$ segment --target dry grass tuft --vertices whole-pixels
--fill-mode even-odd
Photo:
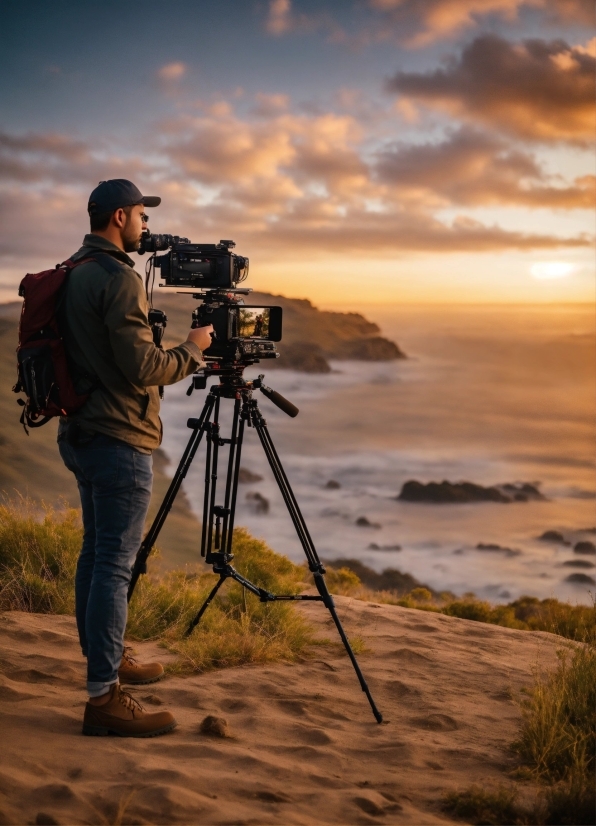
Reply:
[[[13,502],[6,502],[0,506],[0,609],[9,609],[43,613],[70,614],[74,612],[74,576],[82,535],[79,512],[68,507],[59,512],[45,505],[39,506],[24,498]]]
[[[186,639],[184,632],[218,578],[209,572],[175,571],[160,578],[142,577],[131,601],[127,634],[130,639],[158,639],[180,656],[174,669],[181,672],[202,671],[247,663],[258,663],[297,658],[314,640],[313,630],[291,603],[262,603],[235,583],[226,583],[191,636]],[[70,508],[60,512],[47,508],[41,510],[26,500],[0,505],[0,609],[67,614],[74,613],[74,575],[82,538],[79,512]],[[252,537],[242,528],[234,533],[234,563],[241,574],[262,587],[277,594],[295,594],[304,589],[305,570]]]

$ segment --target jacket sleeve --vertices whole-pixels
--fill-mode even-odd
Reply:
[[[104,295],[104,322],[107,328],[111,345],[116,362],[124,375],[133,384],[143,386],[168,385],[175,383],[189,375],[203,365],[201,349],[193,342],[185,342],[174,348],[163,350],[154,344],[147,316],[147,301],[140,276],[131,268],[123,266],[121,271],[111,277]]]

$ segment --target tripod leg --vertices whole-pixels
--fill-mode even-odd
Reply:
[[[185,633],[185,637],[189,636],[200,621],[203,615],[227,577],[227,574],[221,574],[220,578],[210,593],[197,614],[190,624]]]
[[[373,699],[365,679],[360,668],[336,611],[335,604],[332,596],[328,590],[324,576],[320,573],[314,573],[314,578],[317,589],[322,598],[323,604],[328,608],[347,653],[350,659],[362,689],[368,700],[375,718],[378,723],[382,723],[383,719]]]
[[[217,396],[213,410],[213,420],[210,426],[207,441],[203,514],[202,536],[201,543],[201,556],[206,558],[206,562],[210,562],[210,556],[213,544],[213,531],[214,509],[216,491],[219,447],[219,419],[220,397]]]
[[[235,399],[234,408],[226,484],[224,507],[225,512],[222,535],[221,549],[226,555],[231,556],[235,513],[243,438],[244,428],[244,419],[240,419],[240,399]]]
[[[173,478],[151,526],[143,540],[134,563],[128,591],[128,601],[130,601],[140,575],[146,573],[146,561],[158,537],[195,455],[203,436],[205,422],[210,416],[215,400],[212,395],[208,395],[206,399],[200,416],[197,420]]]
[[[265,421],[261,415],[256,402],[252,403],[251,416],[273,473],[281,492],[308,560],[310,570],[313,574],[316,587],[335,624],[362,688],[369,702],[377,723],[382,723],[382,716],[373,699],[336,611],[334,602],[323,575],[324,569],[321,563],[294,494],[281,463],[268,431]]]
[[[322,566],[317,554],[315,547],[296,499],[280,461],[263,418],[257,408],[256,411],[257,415],[253,421],[270,466],[306,555],[311,572],[322,571]]]

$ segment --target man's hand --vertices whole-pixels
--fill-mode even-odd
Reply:
[[[202,351],[208,348],[212,344],[211,334],[213,331],[213,326],[211,325],[191,329],[188,334],[187,340],[197,345]]]

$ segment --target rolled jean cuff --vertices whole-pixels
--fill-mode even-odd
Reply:
[[[94,698],[102,696],[110,691],[111,686],[119,682],[117,679],[110,682],[95,682],[87,681],[87,689],[89,696]]]

